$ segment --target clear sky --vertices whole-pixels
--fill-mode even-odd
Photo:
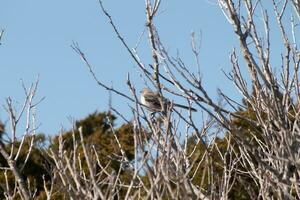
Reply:
[[[80,119],[95,111],[106,111],[108,103],[108,93],[97,85],[78,56],[70,47],[73,41],[78,42],[81,48],[85,53],[100,80],[122,91],[127,92],[126,80],[127,72],[133,77],[137,77],[137,69],[118,39],[101,11],[97,0],[25,0],[21,1],[13,0],[0,0],[0,28],[4,28],[5,32],[0,49],[0,104],[4,105],[6,97],[10,96],[16,101],[20,102],[24,97],[20,81],[21,78],[28,85],[34,81],[40,74],[40,83],[37,97],[45,97],[44,101],[38,106],[37,115],[38,122],[42,124],[38,130],[47,134],[57,134],[62,126],[69,128],[68,116]],[[202,32],[200,59],[204,81],[204,84],[211,94],[215,95],[217,86],[230,93],[232,87],[230,82],[226,79],[221,70],[230,71],[229,54],[233,47],[237,45],[231,26],[225,19],[219,7],[210,0],[163,0],[158,18],[156,20],[161,38],[170,52],[174,53],[178,50],[188,64],[193,65],[190,44],[190,34],[192,30],[198,33]],[[130,47],[134,47],[145,26],[145,14],[144,1],[140,0],[121,1],[111,0],[104,0],[104,5],[112,16]],[[130,114],[128,103],[119,97],[113,95],[113,106],[122,112]],[[148,37],[144,35],[139,52],[145,63],[150,64],[150,51],[145,46]],[[138,90],[143,87],[141,79],[133,78],[133,81]],[[5,122],[8,118],[6,112],[1,107],[0,114],[0,119]]]

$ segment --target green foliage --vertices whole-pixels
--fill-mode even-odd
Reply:
[[[82,127],[82,132],[84,139],[84,143],[89,147],[94,147],[92,148],[87,148],[91,150],[95,149],[98,154],[101,164],[106,165],[110,162],[112,163],[111,166],[115,171],[119,170],[119,162],[116,161],[121,154],[121,152],[117,142],[115,138],[119,138],[118,139],[128,159],[131,160],[134,158],[134,149],[133,128],[131,124],[124,124],[119,128],[116,129],[113,125],[116,117],[108,113],[101,113],[95,112],[84,119],[75,122],[77,128]],[[74,135],[76,143],[80,143],[80,137],[79,133],[76,128],[73,133],[73,130],[63,133],[62,136],[64,143],[64,149],[68,152],[73,151],[73,135]],[[49,148],[58,149],[58,144],[59,138],[58,136],[53,139],[53,143]],[[81,154],[81,159],[84,159],[84,155],[81,147],[77,153]]]
[[[210,183],[213,181],[218,184],[218,180],[221,180],[223,173],[223,163],[219,153],[220,153],[224,156],[226,151],[228,147],[228,135],[223,138],[216,138],[214,145],[208,146],[202,142],[196,143],[196,137],[190,137],[188,141],[188,153],[195,151],[191,158],[191,162],[195,162],[189,175],[192,179],[193,184],[200,186],[205,189],[209,191]],[[228,195],[229,199],[238,200],[246,200],[250,199],[247,189],[250,185],[254,191],[257,187],[251,178],[245,175],[240,174],[235,171],[232,176],[231,181],[235,178],[235,182],[232,189]],[[244,169],[240,166],[236,166],[240,170]],[[221,185],[216,185],[216,190]],[[229,163],[225,163],[225,164],[229,166]],[[213,172],[213,178],[211,175]],[[199,165],[200,161],[202,163]]]
[[[115,135],[117,137],[129,161],[134,160],[134,149],[133,128],[131,124],[124,124],[118,128],[114,127],[116,117],[109,113],[101,112],[94,112],[84,119],[75,122],[76,127],[82,127],[83,131],[82,131],[85,143],[90,154],[92,155],[95,148],[102,165],[104,166],[108,165],[106,169],[109,173],[112,169],[117,172],[121,170],[120,176],[124,183],[131,181],[131,171],[121,168],[120,163],[118,159],[121,154],[119,147],[115,139]],[[51,174],[50,174],[52,162],[45,152],[50,148],[57,151],[58,147],[59,136],[55,136],[52,140],[52,143],[47,147],[46,143],[46,138],[44,134],[40,134],[35,136],[35,138],[30,156],[24,168],[21,172],[25,179],[30,180],[32,191],[37,188],[37,195],[36,199],[46,199],[46,195],[43,186],[43,180],[42,176],[45,175],[45,180],[49,186],[51,179]],[[64,150],[70,153],[73,149],[73,130],[63,133],[62,135],[64,142]],[[17,166],[21,169],[30,146],[31,137],[27,137],[25,141],[18,160]],[[60,183],[58,182],[54,186],[55,199],[68,199],[60,187]],[[5,181],[4,170],[0,170],[0,195],[0,199],[4,198],[3,194],[4,190],[1,188],[5,187]],[[12,189],[14,186],[15,180],[11,172],[7,171],[8,181]],[[83,151],[81,147],[76,150],[83,163],[85,163]],[[3,167],[9,167],[4,159],[0,154],[0,166]],[[80,142],[80,138],[77,129],[74,130],[75,141],[79,144]],[[9,152],[11,147],[11,144],[4,144],[5,149]],[[4,126],[0,123],[0,135],[4,130]],[[96,164],[96,158],[92,157],[93,164]],[[85,164],[83,167],[88,174],[87,166]],[[20,144],[18,140],[15,144],[17,148]],[[121,190],[120,195],[124,194],[126,192]]]
[[[5,131],[5,127],[3,123],[0,121],[0,141],[2,144],[2,135],[3,135]]]
[[[47,161],[40,148],[45,141],[45,134],[37,134],[39,135],[27,137],[24,142],[20,152],[19,157],[16,164],[19,170],[20,169],[24,179],[30,181],[30,186],[32,191],[37,190],[37,194],[39,194],[39,191],[43,190],[43,181],[42,176],[45,175],[45,179],[48,180],[51,178],[49,172],[45,166]],[[12,172],[8,170],[6,173],[8,178],[8,182],[11,189],[14,189],[15,180]],[[1,154],[0,159],[0,167],[9,167],[6,161]],[[5,183],[5,170],[0,170],[0,183]],[[25,165],[24,165],[31,143],[34,138],[31,152]],[[19,147],[21,142],[17,141],[15,144],[14,156],[16,156],[18,147]],[[4,191],[3,189],[4,185],[1,185],[0,191],[0,199],[4,199]],[[4,148],[9,152],[11,148],[11,144],[4,144]]]
[[[64,143],[64,151],[70,153],[74,150],[73,145],[75,141],[78,145],[76,152],[82,164],[82,168],[86,174],[90,174],[87,165],[80,139],[80,135],[78,129],[80,127],[82,128],[83,140],[89,155],[94,166],[96,166],[97,159],[109,174],[113,171],[117,173],[120,171],[120,179],[125,184],[129,184],[132,176],[132,171],[125,166],[121,166],[120,158],[122,155],[119,145],[120,144],[129,162],[131,162],[134,158],[134,147],[133,128],[132,124],[123,124],[118,128],[114,127],[116,117],[108,113],[104,113],[94,112],[84,119],[75,122],[76,126],[73,130],[63,133],[62,136]],[[59,145],[59,136],[56,136],[53,140],[49,148],[53,149],[54,151],[58,151]],[[125,195],[126,191],[125,189],[121,188],[119,194],[120,196]],[[103,181],[107,176],[101,173],[98,178]],[[97,167],[95,173],[95,174],[99,174],[101,168]],[[115,140],[118,139],[119,143]],[[101,186],[104,188],[107,186]]]
[[[64,142],[64,151],[69,154],[74,150],[73,145],[75,141],[78,145],[76,152],[83,164],[83,170],[88,174],[87,166],[86,165],[83,150],[80,144],[80,135],[77,128],[82,127],[83,138],[89,154],[92,155],[91,160],[96,167],[96,159],[98,158],[102,166],[105,166],[109,173],[113,171],[120,172],[120,178],[124,184],[130,183],[132,176],[132,171],[126,167],[122,166],[120,161],[121,153],[119,145],[116,141],[117,137],[129,161],[133,161],[135,152],[134,147],[133,128],[132,124],[124,124],[117,128],[115,126],[116,117],[109,113],[101,112],[95,112],[81,120],[76,121],[74,130],[64,132],[61,136]],[[194,163],[190,175],[194,184],[209,189],[210,175],[212,169],[216,180],[222,176],[223,171],[221,158],[219,152],[224,155],[227,148],[229,134],[222,138],[217,138],[214,145],[218,146],[218,151],[215,146],[209,146],[201,142],[197,143],[195,137],[188,138],[188,153],[195,152],[190,159]],[[51,179],[51,169],[52,162],[45,152],[51,149],[58,152],[59,144],[59,136],[55,136],[48,147],[46,144],[46,138],[44,134],[35,135],[32,151],[27,163],[22,171],[22,175],[30,180],[32,189],[37,188],[37,195],[36,199],[46,199],[46,195],[43,188],[43,181],[42,176],[45,175],[45,180],[49,186]],[[233,176],[236,180],[229,195],[230,199],[246,200],[250,198],[246,189],[257,191],[257,187],[251,177],[235,172]],[[248,138],[250,142],[252,137],[251,131],[259,134],[259,129],[250,125],[247,121],[237,118],[231,122],[240,132],[240,136]],[[19,157],[17,164],[21,168],[23,164],[30,146],[31,137],[27,137]],[[55,199],[68,199],[66,194],[60,186],[60,182],[56,180],[54,189],[55,195]],[[254,110],[249,108],[245,110],[240,110],[237,114],[256,121]],[[13,176],[9,170],[7,174],[10,186],[13,188],[15,181]],[[1,155],[0,158],[0,167],[7,167],[7,163]],[[126,193],[126,188],[119,188],[119,194],[122,199]],[[4,171],[0,170],[0,184],[5,182]],[[206,154],[204,164],[198,166],[204,154]],[[11,144],[4,144],[5,148],[9,151]],[[0,124],[0,135],[4,130],[4,126]],[[146,177],[142,177],[146,186],[148,185]],[[4,198],[2,189],[0,192],[0,199]],[[95,175],[102,169],[96,168]],[[107,177],[102,174],[100,178],[102,180]],[[236,166],[241,170],[246,170],[241,166]],[[236,148],[236,156],[238,156],[238,148]],[[17,141],[16,146],[20,145],[20,141]],[[6,186],[1,184],[0,189]],[[94,157],[96,152],[98,157]],[[234,146],[239,144],[232,143]],[[144,137],[148,137],[146,133]]]

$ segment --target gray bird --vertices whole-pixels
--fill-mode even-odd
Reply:
[[[162,111],[162,106],[160,100],[159,94],[154,92],[148,88],[143,88],[141,91],[141,103],[146,106],[149,110],[154,112],[158,112]],[[198,111],[194,108],[179,104],[173,103],[173,106],[176,107],[182,108],[188,110],[190,110],[194,112]],[[163,98],[163,103],[166,104],[171,102],[167,99]]]

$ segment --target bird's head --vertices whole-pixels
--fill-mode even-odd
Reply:
[[[152,91],[148,88],[143,88],[140,92],[142,95],[146,93],[152,93]]]

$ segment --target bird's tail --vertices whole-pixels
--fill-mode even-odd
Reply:
[[[173,103],[173,106],[181,108],[188,110],[190,110],[194,112],[198,111],[194,108],[190,106],[187,106],[179,104]]]

